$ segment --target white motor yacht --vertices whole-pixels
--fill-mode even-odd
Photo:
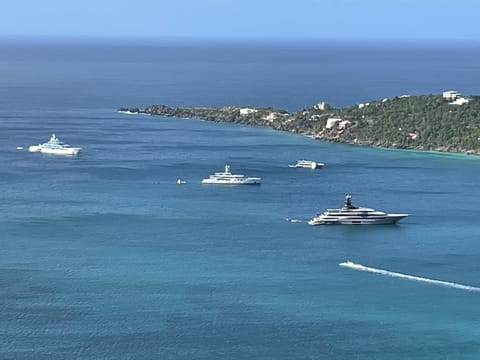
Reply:
[[[230,167],[227,163],[223,172],[217,172],[207,178],[202,180],[202,184],[214,184],[237,185],[251,185],[260,184],[262,178],[254,177],[246,177],[245,175],[231,174]]]
[[[76,155],[82,149],[78,147],[72,147],[62,142],[53,133],[48,142],[42,144],[29,146],[29,152],[40,152],[49,154],[64,155]]]
[[[323,167],[325,165],[322,163],[309,160],[298,160],[296,164],[292,165],[288,165],[289,167],[294,168],[302,168],[315,169]]]
[[[353,206],[351,195],[346,195],[345,204],[341,209],[328,209],[312,219],[308,223],[311,225],[319,225],[342,224],[354,225],[359,224],[365,225],[366,224],[393,224],[402,219],[408,216],[408,214],[389,214],[369,208]]]

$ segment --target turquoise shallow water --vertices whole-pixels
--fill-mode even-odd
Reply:
[[[480,287],[478,210],[480,162],[476,157],[364,148],[318,142],[304,137],[260,128],[186,120],[120,114],[105,104],[102,97],[78,107],[67,102],[55,107],[55,86],[48,91],[32,90],[46,101],[40,108],[12,95],[4,98],[0,124],[0,252],[0,358],[9,359],[369,359],[429,359],[436,358],[477,359],[480,355],[478,302],[480,293],[349,269],[337,265],[348,260],[379,269]],[[306,220],[325,208],[342,205],[345,193],[351,193],[357,204],[392,212],[406,212],[411,215],[397,226],[316,227],[284,221],[288,218]],[[200,180],[229,162],[233,171],[263,178],[263,185],[252,187],[201,186]],[[16,149],[47,139],[54,130],[63,141],[85,148],[76,158],[47,156]],[[327,163],[322,170],[291,169],[286,166],[303,157]],[[188,182],[180,187],[175,181],[180,177]]]

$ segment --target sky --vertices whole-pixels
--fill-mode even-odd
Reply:
[[[258,39],[326,39],[441,40],[463,39],[468,40],[480,40],[480,28],[477,24],[480,11],[480,1],[476,0],[2,0],[2,14],[0,24],[0,37],[117,38],[141,38],[152,39],[175,38]]]

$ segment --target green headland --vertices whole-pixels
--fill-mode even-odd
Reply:
[[[261,108],[249,106],[202,107],[174,107],[163,105],[152,105],[143,109],[135,108],[122,108],[118,111],[182,118],[195,118],[209,121],[238,123],[259,126],[266,126],[278,130],[302,134],[320,140],[378,147],[437,151],[480,155],[480,96],[465,97],[455,91],[447,91],[439,95],[427,95],[415,96],[405,95],[362,103],[343,108],[334,108],[325,102],[321,102],[311,107],[292,112],[274,108]]]

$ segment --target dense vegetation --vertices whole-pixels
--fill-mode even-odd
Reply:
[[[469,151],[477,153],[480,149],[480,99],[474,97],[468,104],[458,105],[451,105],[440,96],[426,95],[389,99],[385,101],[375,101],[361,108],[357,106],[341,110],[337,113],[342,117],[352,122],[351,132],[345,136],[369,142],[377,145],[410,148],[463,152]]]
[[[136,109],[122,109],[120,110],[147,113],[154,115],[197,118],[214,121],[224,121],[267,126],[280,130],[306,134],[319,139],[363,145],[470,153],[480,155],[480,97],[471,97],[469,103],[461,105],[452,105],[440,95],[425,95],[423,96],[406,96],[380,100],[341,109],[337,109],[327,106],[316,106],[291,113],[277,109],[248,107],[254,111],[242,114],[241,107],[205,108],[171,107],[160,105],[151,106],[142,110]],[[327,121],[332,118],[339,118],[341,122],[327,128]]]

